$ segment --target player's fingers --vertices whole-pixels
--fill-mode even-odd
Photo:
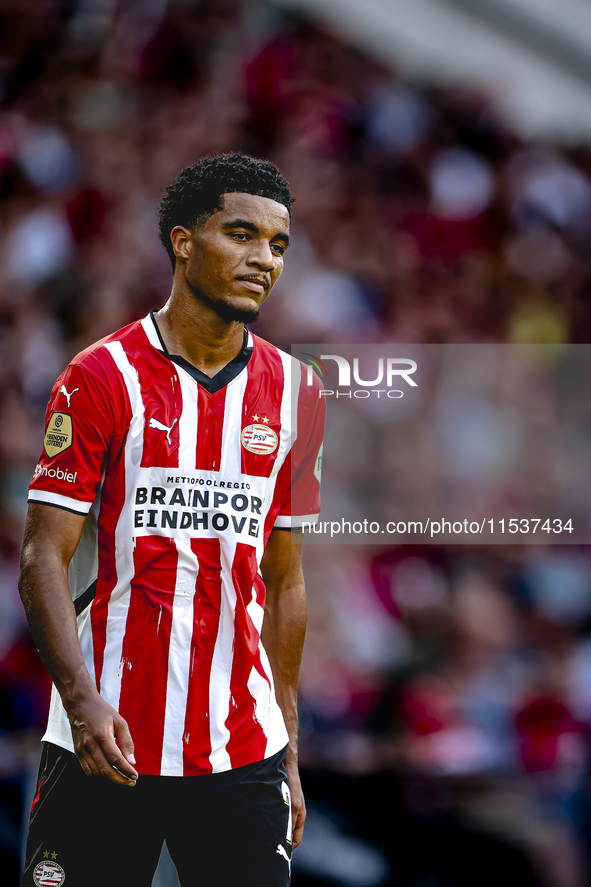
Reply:
[[[294,812],[294,820],[293,818],[294,825],[292,839],[292,849],[296,849],[301,842],[303,835],[304,826],[306,817],[306,813],[305,808],[296,814]]]
[[[136,782],[136,778],[131,778],[121,772],[115,763],[111,763],[105,757],[99,758],[98,754],[95,760],[96,768],[96,772],[92,775],[96,775],[107,779],[118,784],[129,786],[133,786]]]
[[[99,775],[119,784],[128,785],[135,785],[138,774],[125,759],[116,745],[113,737],[106,737],[91,748],[92,757],[95,769],[94,775]]]
[[[84,752],[76,754],[86,775],[93,777],[102,777],[105,768],[102,766],[100,749],[92,743],[87,742],[84,747]]]
[[[78,760],[82,769],[86,776],[90,776],[93,775],[93,771],[89,763],[86,758],[79,755],[77,755]]]
[[[122,717],[114,721],[115,736],[117,743],[123,755],[129,764],[136,765],[136,760],[134,754],[134,745],[127,723]]]
[[[118,717],[113,719],[113,732],[102,738],[101,747],[103,754],[110,766],[114,768],[134,783],[138,777],[138,773],[129,761],[125,757],[116,741],[116,733],[118,739],[120,730],[124,736],[127,732],[128,741],[132,741],[125,721],[122,718]]]

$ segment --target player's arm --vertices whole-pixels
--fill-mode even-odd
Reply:
[[[106,777],[117,783],[134,785],[138,775],[134,767],[133,745],[126,722],[116,711],[101,698],[86,668],[78,637],[76,616],[68,582],[68,566],[80,539],[86,516],[48,505],[31,502],[27,518],[22,552],[19,589],[31,631],[45,665],[59,693],[70,721],[76,754],[85,774]]]
[[[266,604],[262,635],[262,640],[272,668],[277,700],[282,711],[289,736],[289,743],[286,762],[291,787],[293,826],[293,849],[301,842],[306,811],[299,777],[297,759],[298,732],[297,693],[298,680],[306,627],[306,596],[301,561],[301,544],[296,544],[289,531],[274,529],[270,535],[261,564],[261,571],[266,587]]]

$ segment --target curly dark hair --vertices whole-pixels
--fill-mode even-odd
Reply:
[[[289,185],[274,163],[239,153],[207,155],[190,167],[184,168],[167,188],[160,204],[159,217],[159,229],[160,239],[170,258],[174,273],[176,261],[170,237],[171,230],[178,225],[191,229],[222,208],[223,194],[241,192],[266,197],[283,204],[291,215],[293,199]]]

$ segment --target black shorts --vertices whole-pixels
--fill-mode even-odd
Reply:
[[[183,777],[140,775],[134,788],[85,775],[75,755],[51,743],[44,743],[35,799],[32,806],[23,887],[101,887],[149,887],[165,840],[179,874],[182,887],[285,887],[289,886],[291,850],[289,781],[284,763],[286,749],[265,760],[218,774]]]

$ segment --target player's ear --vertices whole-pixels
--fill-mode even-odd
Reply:
[[[170,236],[173,249],[177,262],[187,261],[190,255],[191,249],[191,231],[183,226],[175,226],[171,231]]]

